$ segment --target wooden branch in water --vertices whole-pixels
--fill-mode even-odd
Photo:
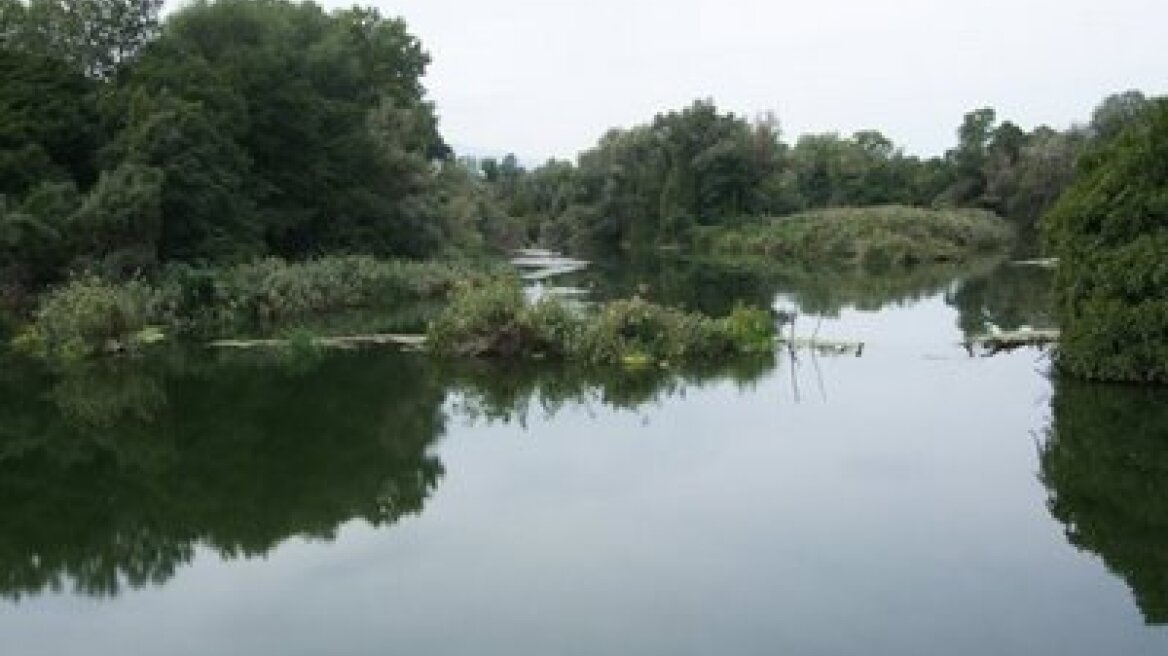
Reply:
[[[1020,331],[995,333],[970,337],[963,344],[967,352],[972,356],[975,348],[981,348],[984,356],[991,356],[1004,351],[1011,351],[1024,346],[1043,348],[1059,341],[1060,335],[1059,330],[1040,330],[1024,329]]]
[[[855,342],[828,340],[824,340],[813,337],[812,338],[778,337],[775,342],[780,346],[792,350],[799,349],[812,351],[825,355],[853,355],[857,357],[861,357],[865,346],[864,342]]]
[[[1011,266],[1031,266],[1052,269],[1057,267],[1058,263],[1058,258],[1035,258],[1037,259],[1021,260],[1010,262]]]
[[[383,334],[326,337],[313,337],[303,342],[315,347],[349,349],[372,346],[392,346],[419,351],[425,346],[426,337],[422,335]],[[302,341],[295,339],[262,339],[240,340],[225,339],[211,342],[209,346],[216,348],[248,349],[253,348],[287,348]]]

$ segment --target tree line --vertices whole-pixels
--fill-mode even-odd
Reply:
[[[423,257],[490,244],[544,243],[580,246],[677,244],[692,227],[827,207],[889,204],[986,208],[1030,226],[1051,206],[1071,179],[1078,156],[1093,143],[1113,137],[1150,102],[1136,90],[1108,97],[1087,123],[1061,131],[1043,126],[1027,132],[986,108],[965,115],[955,147],[936,157],[912,157],[877,130],[806,135],[786,144],[773,115],[747,120],[701,100],[636,127],[611,130],[574,162],[553,161],[528,171],[513,158],[454,161],[422,82],[430,57],[404,23],[369,9],[324,10],[313,3],[282,0],[198,0],[161,20],[161,0],[0,0],[0,277],[8,291],[51,283],[81,269],[124,278],[168,262],[234,263],[265,255],[300,258],[334,252]]]
[[[649,123],[631,128],[611,130],[574,162],[553,160],[527,171],[514,156],[462,162],[485,182],[505,215],[516,218],[516,240],[568,245],[637,246],[679,243],[692,226],[722,224],[823,208],[896,204],[929,207],[971,207],[994,211],[1030,231],[1072,180],[1079,156],[1097,144],[1111,140],[1152,102],[1137,90],[1108,96],[1098,105],[1088,122],[1061,130],[1042,125],[1027,132],[989,107],[968,112],[956,130],[957,143],[939,157],[911,156],[878,130],[802,135],[792,143],[785,142],[773,114],[752,119],[720,111],[711,100],[700,100],[683,109],[659,114]]]

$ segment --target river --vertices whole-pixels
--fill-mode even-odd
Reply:
[[[1074,383],[1051,376],[1049,355],[1033,348],[972,358],[960,344],[969,333],[1050,326],[1046,271],[1006,264],[882,275],[736,269],[655,260],[590,267],[562,283],[591,298],[634,293],[715,313],[744,301],[798,313],[796,333],[866,344],[861,356],[796,353],[681,372],[598,370],[550,365],[443,362],[418,354],[372,351],[269,354],[167,349],[148,357],[56,370],[7,356],[0,363],[0,653],[18,655],[111,654],[696,654],[1034,655],[1164,654],[1168,644],[1168,396],[1164,391]]]

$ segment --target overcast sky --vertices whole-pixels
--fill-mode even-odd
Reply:
[[[1109,93],[1136,87],[1151,95],[1168,93],[1168,0],[807,0],[796,2],[776,0],[372,0],[385,14],[402,16],[434,58],[426,82],[441,118],[443,134],[451,144],[484,152],[514,152],[530,163],[552,156],[569,157],[592,145],[607,128],[647,122],[658,111],[682,107],[696,98],[712,97],[721,109],[748,116],[775,111],[789,140],[800,133],[878,128],[913,154],[936,154],[953,145],[955,129],[965,111],[986,105],[1026,128],[1045,123],[1059,128],[1087,118],[1095,104]]]

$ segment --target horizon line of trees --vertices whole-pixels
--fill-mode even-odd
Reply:
[[[822,208],[895,204],[929,207],[971,207],[989,210],[1009,219],[1028,234],[1071,182],[1079,157],[1091,148],[1114,138],[1153,102],[1138,90],[1106,96],[1087,122],[1059,130],[1044,125],[1027,132],[1008,120],[1000,121],[992,107],[967,112],[956,131],[957,144],[939,157],[910,156],[878,130],[861,130],[849,136],[833,132],[800,135],[793,143],[784,142],[776,117],[769,113],[752,120],[719,110],[713,100],[698,100],[684,109],[657,114],[650,123],[611,130],[573,162],[555,158],[528,170],[513,156],[461,160],[464,166],[488,185],[503,214],[516,218],[514,241],[538,241],[562,247],[659,245],[679,243],[691,226],[729,223]]]

